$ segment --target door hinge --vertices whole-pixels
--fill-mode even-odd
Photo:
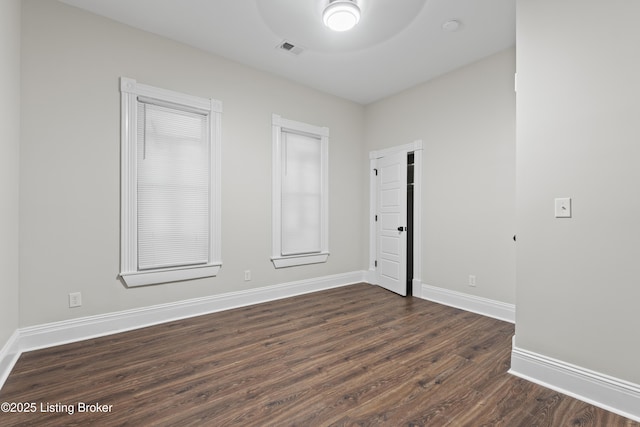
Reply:
[[[374,266],[377,267],[377,263],[378,264],[376,259],[374,262]]]
[[[375,220],[377,223],[378,219],[378,215],[375,215]]]

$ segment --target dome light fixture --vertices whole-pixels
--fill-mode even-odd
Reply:
[[[360,21],[360,9],[354,0],[331,0],[324,10],[323,15],[323,21],[325,25],[332,30],[340,32],[347,31],[353,28]]]

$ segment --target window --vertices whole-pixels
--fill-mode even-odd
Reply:
[[[277,268],[325,262],[328,257],[328,129],[281,118],[274,114],[272,119],[273,137],[273,242],[272,261]]]
[[[197,97],[140,84],[131,79],[121,78],[122,115],[121,160],[121,277],[129,287],[215,276],[220,268],[220,130],[221,102]]]

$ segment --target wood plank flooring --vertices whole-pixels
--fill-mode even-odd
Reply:
[[[227,426],[565,426],[640,426],[635,422],[507,374],[509,368],[511,339],[515,329],[511,324],[415,298],[403,298],[374,286],[360,284],[208,315],[23,354],[0,392],[0,402],[36,403],[35,413],[0,413],[0,426],[65,426],[78,425],[107,426]],[[82,403],[104,405],[105,412],[80,411]]]

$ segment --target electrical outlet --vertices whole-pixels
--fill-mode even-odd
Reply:
[[[81,306],[82,304],[81,292],[76,292],[74,293],[69,293],[69,306],[70,308],[77,307]]]
[[[474,275],[469,275],[468,278],[468,285],[471,287],[475,287],[476,285],[476,276]]]
[[[244,273],[244,280],[246,281],[250,281],[251,279],[251,270],[245,270]]]
[[[572,218],[571,207],[571,198],[568,198],[556,198],[554,202],[555,210],[555,218]]]

